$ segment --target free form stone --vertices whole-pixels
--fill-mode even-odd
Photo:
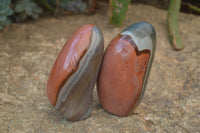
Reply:
[[[98,94],[102,105],[104,109],[113,114],[120,116],[126,116],[138,105],[142,98],[144,93],[148,78],[154,56],[156,45],[156,34],[154,28],[148,23],[140,22],[142,23],[137,23],[130,26],[125,29],[111,41],[107,48],[103,58],[101,69],[99,74],[97,88],[98,86]]]
[[[76,31],[73,34],[63,47],[56,60],[50,73],[47,85],[47,95],[50,102],[58,111],[61,114],[68,120],[73,121],[79,120],[89,117],[92,107],[92,94],[100,66],[103,54],[103,50],[104,46],[102,33],[97,27],[91,24],[89,24],[81,27]]]

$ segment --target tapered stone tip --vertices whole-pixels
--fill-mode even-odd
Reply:
[[[127,35],[131,36],[133,40],[136,44],[138,48],[138,50],[150,49],[152,52],[153,53],[154,53],[156,46],[156,32],[154,28],[150,23],[144,22],[140,22],[133,24],[124,29],[121,33],[123,35]]]

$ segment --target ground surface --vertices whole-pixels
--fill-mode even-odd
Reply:
[[[167,11],[154,8],[154,7],[142,5],[133,5],[128,11],[126,20],[122,28],[116,28],[107,24],[109,19],[107,6],[101,4],[99,9],[95,15],[91,16],[79,15],[54,18],[43,18],[38,21],[32,22],[28,22],[21,24],[13,24],[0,33],[0,133],[14,132],[12,133],[30,132],[41,133],[45,132],[85,133],[113,133],[156,132],[199,132],[200,130],[200,45],[200,17],[194,15],[180,14],[180,34],[185,45],[185,49],[179,52],[174,51],[170,45],[167,35],[166,26],[166,19]],[[48,75],[56,57],[66,41],[77,28],[85,24],[90,23],[96,24],[103,31],[106,46],[113,37],[119,33],[122,29],[131,24],[140,21],[146,21],[151,23],[155,28],[157,32],[157,49],[153,65],[145,95],[140,105],[135,112],[138,114],[133,114],[127,117],[119,117],[111,115],[103,110],[99,102],[95,87],[94,96],[94,105],[92,113],[88,119],[77,122],[69,122],[62,119],[50,104],[46,96],[46,86]]]

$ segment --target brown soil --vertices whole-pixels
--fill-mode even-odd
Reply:
[[[200,55],[200,37],[200,26],[199,28],[200,17],[194,15],[181,13],[179,21],[180,23],[180,34],[185,45],[184,50],[178,52],[173,50],[170,44],[167,33],[166,26],[167,11],[140,4],[131,6],[128,11],[123,27],[119,28],[108,25],[109,15],[108,5],[100,4],[100,8],[95,15],[90,16],[82,15],[66,16],[54,18],[42,18],[38,21],[29,22],[18,24],[13,24],[0,33],[0,133],[6,133],[31,132],[40,133],[45,132],[49,133],[54,132],[77,133],[123,133],[146,132],[199,132],[200,128],[199,124],[200,120]],[[157,49],[154,62],[144,97],[140,105],[133,114],[127,117],[118,117],[105,112],[100,105],[95,87],[94,96],[94,106],[91,116],[87,119],[77,122],[69,122],[62,119],[48,101],[46,94],[46,85],[48,76],[51,68],[59,52],[72,33],[79,27],[85,24],[91,23],[95,24],[102,30],[105,41],[105,46],[107,46],[110,40],[118,34],[122,29],[131,24],[140,21],[150,22],[155,28],[157,32]]]

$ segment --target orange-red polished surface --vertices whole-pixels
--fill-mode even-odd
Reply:
[[[59,54],[53,67],[50,74],[47,85],[47,96],[53,106],[54,104],[55,106],[58,95],[58,94],[61,88],[70,77],[76,70],[82,57],[83,57],[89,46],[91,39],[92,31],[92,27],[93,29],[94,25],[89,24],[83,26],[76,31],[74,33],[66,43],[63,48]]]
[[[127,35],[120,36],[120,35],[116,37],[110,42],[110,43],[105,53],[100,73],[98,79],[98,92],[101,103],[104,108],[104,109],[113,114],[121,116],[126,116],[132,109],[136,104],[141,94],[143,82],[150,54],[149,50],[138,51],[135,44],[134,43],[131,38]]]

